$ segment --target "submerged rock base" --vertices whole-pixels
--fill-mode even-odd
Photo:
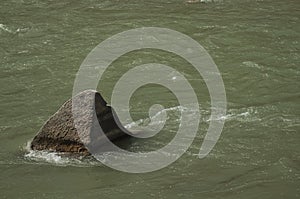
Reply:
[[[34,150],[43,150],[61,152],[78,153],[84,155],[90,155],[89,151],[86,146],[90,144],[94,145],[93,140],[94,135],[91,135],[91,129],[94,127],[91,124],[94,111],[95,110],[97,119],[106,137],[111,141],[119,140],[119,139],[130,135],[131,133],[126,130],[120,123],[118,119],[113,117],[113,109],[109,106],[107,104],[98,91],[88,90],[78,94],[72,99],[67,100],[56,113],[49,118],[33,139],[30,147]],[[93,104],[93,112],[89,110],[80,114],[79,124],[75,128],[74,119],[72,112],[72,100],[76,100],[83,107]],[[84,133],[79,136],[77,129],[84,129]],[[96,139],[97,145],[101,142],[101,137]],[[84,144],[83,141],[83,136],[84,138]]]

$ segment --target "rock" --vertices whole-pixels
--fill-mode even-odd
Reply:
[[[111,141],[115,141],[119,139],[130,135],[131,133],[124,128],[119,121],[118,118],[114,119],[113,114],[114,110],[109,106],[107,104],[101,95],[97,91],[87,90],[80,93],[73,98],[66,101],[56,113],[49,118],[39,131],[38,133],[33,139],[31,143],[31,149],[36,150],[43,150],[59,152],[64,152],[77,153],[85,155],[91,154],[87,148],[95,146],[98,147],[105,144],[107,142],[107,138]],[[105,135],[106,136],[99,136],[98,132],[95,133],[95,125],[92,121],[97,121],[100,125]],[[76,102],[78,110],[74,116],[74,110],[72,113],[72,102]],[[77,122],[76,129],[74,123],[74,117]],[[80,137],[77,131],[77,128],[80,132]],[[93,120],[94,116],[98,119]]]

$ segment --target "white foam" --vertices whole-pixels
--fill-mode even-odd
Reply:
[[[59,155],[57,153],[44,151],[34,151],[32,150],[28,152],[30,153],[25,154],[25,157],[30,159],[33,160],[40,161],[44,161],[50,163],[58,164],[62,164],[62,165],[70,163],[68,159],[69,158],[63,158]]]
[[[3,24],[0,24],[0,29],[1,29],[7,32],[12,33],[14,32],[12,31],[11,30],[7,28],[8,27]]]
[[[41,163],[47,163],[52,164],[58,166],[69,166],[82,167],[86,167],[98,165],[102,164],[98,161],[90,158],[86,159],[82,156],[71,157],[67,155],[64,153],[53,152],[47,151],[41,151],[31,150],[30,147],[30,142],[28,142],[25,148],[26,152],[25,156],[24,154],[25,159],[32,161],[35,161]]]
[[[192,114],[196,113],[195,110],[189,110],[185,107],[181,106],[177,106],[173,107],[167,108],[157,112],[155,115],[149,118],[140,119],[138,120],[125,125],[125,128],[129,130],[139,126],[140,125],[147,123],[149,123],[151,121],[156,121],[157,123],[158,124],[165,121],[161,121],[156,118],[161,118],[161,115],[165,114],[171,111],[177,111],[181,113],[181,112],[186,111],[190,111],[188,112]]]

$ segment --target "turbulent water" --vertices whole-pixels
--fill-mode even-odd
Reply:
[[[102,1],[92,0],[82,1],[2,0],[0,4],[0,143],[0,198],[231,198],[300,198],[300,192],[300,104],[300,69],[299,52],[300,30],[299,21],[300,5],[298,0],[241,0],[208,1],[190,4],[180,0],[159,1],[155,0]],[[113,35],[126,30],[141,27],[160,27],[172,29],[184,33],[200,43],[209,53],[217,65],[222,75],[226,91],[228,106],[224,129],[218,142],[209,155],[203,159],[199,159],[197,155],[211,119],[210,114],[211,110],[209,93],[202,78],[191,65],[180,57],[164,51],[147,49],[128,53],[117,60],[109,67],[97,87],[109,103],[114,83],[128,70],[143,63],[162,63],[173,67],[187,78],[197,94],[200,104],[201,118],[200,127],[196,138],[187,152],[173,164],[159,171],[143,174],[129,174],[113,170],[92,159],[68,158],[52,153],[27,151],[26,146],[42,125],[71,95],[75,77],[80,65],[89,52],[100,42]],[[130,102],[132,117],[137,121],[127,127],[149,123],[148,112],[150,105],[162,103],[168,116],[168,120],[160,133],[151,139],[133,141],[128,150],[137,151],[149,151],[162,147],[172,139],[178,129],[181,107],[172,93],[166,88],[156,85],[147,85],[136,91]]]

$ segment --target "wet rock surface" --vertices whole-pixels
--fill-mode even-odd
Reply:
[[[31,149],[36,150],[43,150],[59,152],[78,153],[78,154],[89,155],[90,153],[88,149],[91,146],[101,147],[103,145],[107,142],[107,138],[111,141],[118,141],[122,138],[129,137],[130,132],[127,131],[120,123],[118,119],[113,117],[113,109],[109,106],[107,104],[98,91],[88,90],[78,94],[73,98],[66,101],[57,112],[48,119],[31,142]],[[98,132],[95,132],[95,121],[100,125],[105,136],[99,136]],[[76,101],[77,112],[74,117],[74,111],[72,113],[72,102]],[[76,119],[76,128],[74,122],[74,118],[78,118]],[[98,119],[93,120],[96,116]],[[78,132],[79,129],[80,135]]]

